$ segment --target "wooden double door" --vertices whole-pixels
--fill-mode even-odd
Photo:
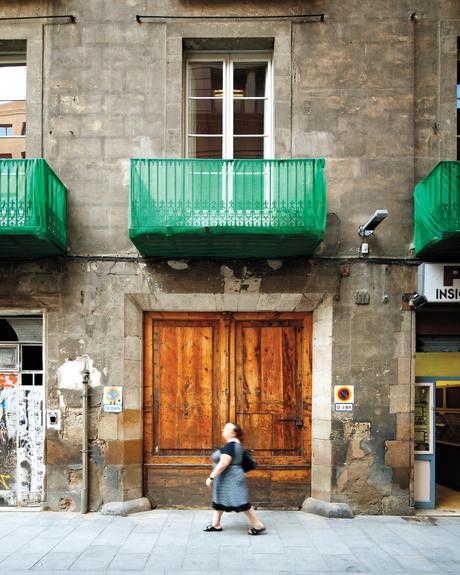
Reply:
[[[227,421],[237,422],[244,428],[244,446],[253,449],[259,467],[248,475],[252,504],[259,506],[281,508],[297,508],[310,493],[311,429],[311,313],[161,313],[154,312],[145,314],[144,443],[144,493],[160,507],[209,507],[210,493],[203,483],[210,470],[210,454],[223,443],[221,431]]]

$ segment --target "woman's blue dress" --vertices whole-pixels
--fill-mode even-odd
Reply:
[[[218,464],[221,454],[226,454],[232,456],[232,461],[225,471],[215,478],[213,482],[213,500],[212,505],[214,509],[226,511],[234,511],[238,512],[250,509],[251,505],[249,502],[248,489],[244,471],[241,466],[243,458],[244,449],[238,442],[230,441],[222,448],[216,451],[212,454],[213,468]]]

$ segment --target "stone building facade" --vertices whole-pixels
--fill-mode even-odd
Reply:
[[[146,495],[145,452],[145,314],[234,314],[308,314],[311,319],[311,372],[308,473],[301,477],[301,496],[348,503],[356,513],[411,514],[414,508],[413,399],[416,316],[402,296],[416,291],[418,261],[413,255],[413,186],[440,160],[456,158],[456,113],[454,104],[457,67],[457,39],[460,35],[460,6],[457,1],[389,0],[374,4],[339,0],[225,2],[134,0],[126,1],[30,0],[16,3],[0,1],[0,17],[18,18],[0,21],[0,39],[27,41],[27,119],[26,158],[44,158],[67,188],[67,253],[37,258],[1,253],[0,315],[3,319],[37,317],[43,319],[43,410],[57,419],[44,425],[42,493],[37,502],[51,510],[79,510],[82,484],[82,444],[81,373],[89,357],[89,507],[95,511],[109,501],[126,501]],[[230,53],[269,50],[273,62],[273,159],[325,158],[327,217],[324,239],[312,256],[246,258],[177,257],[142,257],[129,238],[130,158],[184,158],[185,74],[187,48]],[[148,494],[155,503],[174,502],[177,476],[153,478]],[[387,209],[390,215],[368,239],[369,255],[361,254],[358,228],[378,209]],[[198,495],[189,505],[203,505],[206,466],[192,463],[183,471]],[[123,412],[106,414],[102,407],[103,386],[123,386]],[[353,412],[335,412],[333,387],[337,385],[354,385]],[[23,18],[74,15],[75,23],[69,19]],[[172,491],[164,498],[154,492],[166,487]],[[294,489],[292,476],[281,489]],[[274,495],[268,504],[281,505]],[[138,14],[157,18],[136,20]],[[261,477],[260,492],[268,485]]]

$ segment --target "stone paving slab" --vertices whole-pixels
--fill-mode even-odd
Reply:
[[[222,533],[205,533],[201,530],[210,520],[212,512],[200,510],[156,510],[122,518],[90,514],[9,512],[0,515],[0,575],[22,575],[36,573],[42,575],[87,575],[105,573],[112,575],[172,575],[180,573],[186,575],[223,575],[244,574],[311,575],[363,573],[389,575],[410,575],[460,573],[460,517],[439,518],[415,518],[359,516],[351,520],[329,519],[299,512],[263,511],[257,513],[267,526],[267,532],[257,537],[248,536],[245,516],[233,514],[224,515]]]

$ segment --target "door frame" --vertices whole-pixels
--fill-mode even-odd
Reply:
[[[45,309],[18,309],[0,310],[0,318],[5,319],[18,317],[23,318],[41,318],[41,340],[37,341],[26,339],[20,339],[16,341],[1,341],[0,347],[7,347],[15,346],[19,349],[16,369],[6,370],[17,374],[17,395],[16,399],[18,414],[20,418],[20,407],[21,395],[29,386],[23,385],[22,378],[23,373],[29,374],[41,373],[42,381],[41,385],[35,385],[35,376],[33,379],[34,383],[29,389],[39,389],[41,393],[41,410],[37,413],[41,418],[41,445],[38,454],[42,464],[35,470],[40,479],[38,487],[39,498],[36,502],[24,503],[23,493],[28,493],[23,490],[21,483],[22,473],[21,462],[18,456],[22,448],[19,444],[20,430],[18,424],[17,435],[18,443],[16,447],[16,505],[1,506],[0,510],[10,509],[40,508],[46,500],[47,484],[46,445],[46,433],[47,429],[46,422],[47,396],[47,372],[46,355],[47,343],[46,339],[47,313]],[[29,345],[40,345],[42,350],[42,370],[23,370],[22,359],[22,348]]]
[[[143,472],[144,493],[156,499],[154,493],[158,493],[157,505],[165,505],[164,497],[170,497],[171,491],[162,492],[170,488],[177,489],[181,477],[186,477],[179,470],[186,470],[188,488],[191,481],[195,485],[197,500],[190,505],[195,506],[199,498],[198,493],[201,477],[205,469],[209,470],[211,449],[199,454],[191,455],[155,454],[154,437],[154,382],[155,360],[154,321],[210,321],[218,322],[218,341],[227,348],[220,354],[223,364],[220,365],[221,380],[219,393],[223,399],[218,404],[220,422],[216,427],[219,431],[224,422],[235,420],[236,413],[236,355],[235,351],[237,322],[242,321],[280,322],[280,327],[289,320],[295,320],[303,338],[297,349],[297,358],[300,350],[304,358],[297,374],[297,380],[302,382],[302,394],[308,400],[303,402],[302,416],[304,423],[302,434],[301,453],[293,455],[272,455],[258,458],[258,470],[249,479],[257,488],[256,502],[265,500],[260,494],[267,493],[267,504],[277,506],[284,483],[289,491],[296,485],[297,498],[308,496],[311,490],[312,434],[312,357],[311,353],[312,341],[312,312],[145,312],[144,314],[144,400],[143,404],[144,426],[143,441],[144,445]],[[221,438],[213,435],[213,448],[221,445]],[[184,506],[173,497],[167,504]],[[292,504],[295,508],[299,505],[298,501]],[[266,489],[274,481],[273,488]]]

